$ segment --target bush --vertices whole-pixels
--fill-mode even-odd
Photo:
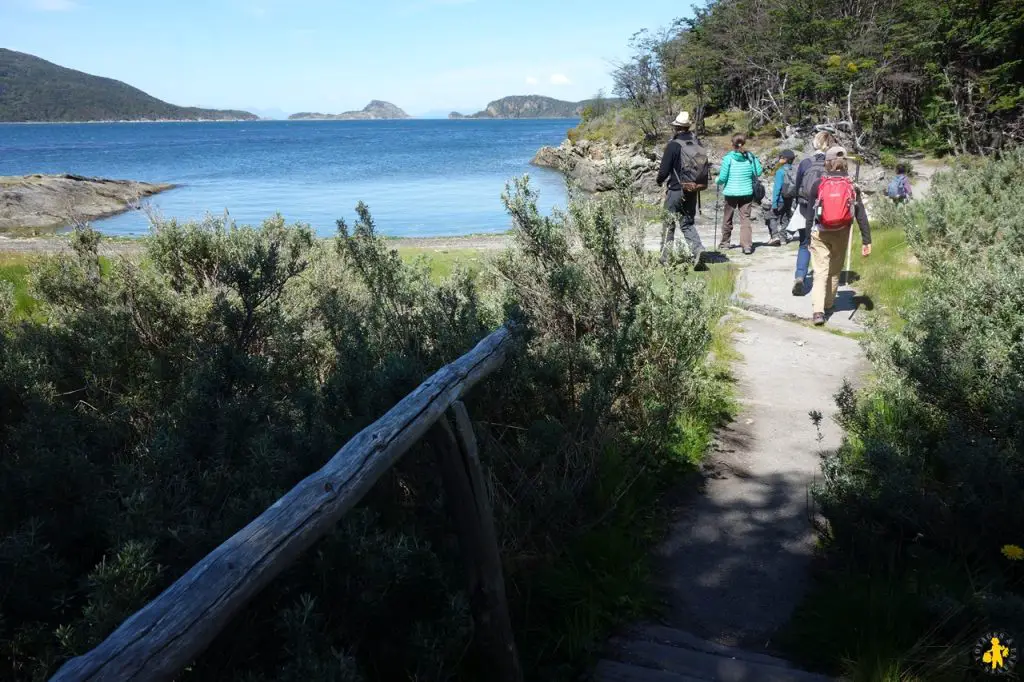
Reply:
[[[739,109],[731,109],[713,115],[707,116],[704,121],[706,134],[714,136],[723,135],[730,135],[736,133],[750,134],[753,130],[749,114]]]
[[[921,266],[922,289],[904,315],[906,324],[898,330],[874,328],[867,346],[877,377],[868,389],[859,393],[847,388],[839,395],[840,421],[848,433],[843,448],[824,462],[824,485],[816,494],[828,519],[833,550],[877,577],[879,565],[894,582],[914,574],[921,608],[929,614],[928,622],[942,624],[933,635],[947,644],[988,624],[1012,629],[1024,627],[1024,574],[1001,553],[1004,545],[1024,543],[1024,352],[1024,216],[1019,209],[1024,197],[1019,178],[1024,170],[1024,156],[1018,155],[936,177],[930,197],[891,218],[901,221]],[[918,630],[913,636],[924,638],[930,633]]]
[[[220,222],[156,224],[141,262],[120,258],[100,267],[98,233],[81,229],[73,237],[74,252],[53,258],[34,277],[38,308],[30,321],[13,321],[10,291],[0,291],[0,582],[17,588],[0,591],[0,646],[6,680],[46,679],[66,657],[86,651],[219,543],[249,521],[440,366],[458,357],[509,315],[521,322],[521,349],[499,374],[476,389],[469,402],[494,488],[496,514],[520,641],[531,676],[578,655],[612,623],[608,615],[567,651],[536,635],[547,628],[565,630],[585,604],[566,601],[551,567],[573,565],[589,542],[591,560],[636,562],[642,552],[629,529],[637,509],[649,509],[674,462],[670,457],[683,411],[706,404],[715,391],[702,364],[715,311],[695,278],[657,286],[652,256],[621,242],[640,221],[628,213],[629,201],[610,199],[549,217],[539,216],[530,187],[521,181],[506,194],[518,245],[478,279],[459,271],[435,285],[425,264],[406,265],[379,235],[365,206],[352,227],[340,221],[337,239],[318,243],[309,228],[273,218],[254,228]],[[429,446],[420,443],[377,484],[362,504],[248,607],[185,676],[198,680],[441,680],[486,677],[465,654],[472,633],[461,572]],[[630,540],[629,553],[617,558],[607,550],[609,529]]]

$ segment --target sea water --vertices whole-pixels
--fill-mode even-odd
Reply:
[[[308,223],[321,235],[334,234],[339,217],[353,223],[357,202],[367,203],[380,233],[395,236],[443,236],[506,231],[511,225],[500,198],[508,180],[528,173],[544,212],[565,204],[565,184],[558,173],[528,165],[540,146],[559,144],[575,120],[405,120],[401,121],[280,121],[195,123],[0,124],[0,174],[61,173],[177,184],[181,187],[152,197],[147,202],[163,218],[200,219],[207,214],[222,216],[226,210],[238,224],[256,224],[278,212],[289,222]],[[142,235],[148,231],[148,218],[139,210],[94,222],[101,232],[118,235]]]

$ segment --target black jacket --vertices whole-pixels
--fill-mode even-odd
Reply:
[[[680,145],[675,144],[670,141],[667,145],[664,152],[659,172],[656,181],[659,187],[668,180],[667,186],[669,190],[678,191],[682,189],[677,179],[676,175],[673,171],[679,169],[681,149]],[[700,142],[696,135],[689,131],[684,131],[674,135],[673,140],[691,140],[700,145]]]

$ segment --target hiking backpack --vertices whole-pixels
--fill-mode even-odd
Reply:
[[[847,228],[852,224],[854,217],[854,207],[856,199],[856,192],[853,182],[846,176],[826,176],[821,181],[818,194],[819,222],[822,230],[837,230]]]
[[[896,199],[904,198],[906,194],[904,186],[904,176],[897,175],[890,182],[887,187],[886,194],[889,198]]]
[[[707,186],[710,176],[710,164],[705,149],[698,143],[693,140],[682,140],[674,139],[673,142],[680,145],[680,158],[679,167],[675,169],[676,179],[680,184],[691,183]]]
[[[812,202],[817,195],[815,191],[815,186],[821,179],[824,174],[824,154],[812,156],[811,163],[803,175],[802,182],[798,192],[799,198],[809,203]]]
[[[792,199],[797,197],[799,190],[796,184],[796,180],[797,168],[795,164],[787,164],[785,169],[781,191],[781,196],[786,199]]]

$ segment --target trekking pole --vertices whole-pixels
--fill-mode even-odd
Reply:
[[[850,286],[850,275],[851,257],[853,234],[852,224],[851,223],[850,232],[848,238],[848,244],[845,267],[845,284]],[[858,183],[861,164],[859,157],[855,157],[855,161],[856,162],[854,183]]]
[[[719,253],[719,248],[717,238],[718,213],[719,207],[720,189],[716,181],[716,194],[715,207],[714,230],[714,248],[716,253]]]

